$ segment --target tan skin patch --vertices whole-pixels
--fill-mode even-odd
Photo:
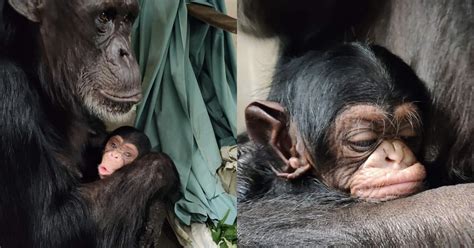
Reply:
[[[104,178],[112,174],[124,166],[129,164],[133,162],[137,158],[139,154],[137,147],[133,144],[125,141],[121,136],[117,135],[111,137],[108,141],[105,147],[104,152],[101,163],[98,168],[100,178]]]
[[[420,131],[421,124],[416,107],[411,103],[405,103],[396,107],[392,114],[377,106],[368,104],[361,104],[349,106],[338,115],[332,128],[332,137],[329,144],[335,166],[331,170],[320,175],[325,183],[331,186],[350,193],[354,196],[369,201],[382,201],[406,196],[418,192],[422,189],[422,183],[426,175],[424,167],[417,160],[414,154],[418,151],[421,138]]]
[[[417,107],[412,103],[405,103],[395,108],[394,113],[394,118],[396,122],[402,124],[401,126],[398,126],[398,132],[401,137],[411,137],[416,136],[415,130],[420,129],[422,125],[420,117],[418,113],[419,111]]]

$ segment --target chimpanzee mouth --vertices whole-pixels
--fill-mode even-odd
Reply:
[[[99,90],[99,93],[104,97],[114,102],[123,103],[132,103],[132,105],[137,103],[141,100],[142,96],[141,91],[135,91],[128,93],[113,93],[103,90]]]
[[[404,169],[391,171],[383,175],[379,175],[376,179],[368,180],[368,183],[360,184],[351,188],[351,194],[356,197],[367,201],[373,201],[377,202],[390,200],[415,194],[423,190],[425,185],[426,172],[423,165],[418,162]]]
[[[109,173],[108,169],[104,166],[99,166],[99,173],[101,174],[105,174]]]
[[[107,112],[114,114],[125,114],[129,112],[133,107],[136,104],[141,100],[142,96],[141,91],[135,91],[128,93],[111,93],[105,90],[98,90],[99,93],[102,99],[102,104]]]
[[[137,94],[138,93],[127,95],[110,95],[105,93],[101,90],[96,90],[94,94],[90,94],[84,98],[84,105],[87,110],[93,115],[97,117],[103,121],[110,122],[118,122],[129,121],[133,114],[133,108],[141,97],[141,93]]]
[[[386,201],[415,194],[421,191],[424,187],[424,181],[407,181],[380,187],[368,188],[360,191],[360,193],[364,192],[363,193],[360,198],[364,199],[371,201]]]
[[[105,101],[104,104],[106,111],[116,114],[124,114],[129,112],[135,104],[131,102],[115,102],[108,100],[109,101]]]

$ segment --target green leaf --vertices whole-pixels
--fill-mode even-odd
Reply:
[[[209,219],[208,224],[208,225],[211,231],[212,238],[219,248],[237,248],[237,224],[235,221],[233,225],[229,225],[224,223],[228,216],[230,212],[230,211],[231,210],[227,211],[224,217],[215,224],[211,221]]]
[[[232,225],[231,228],[225,229],[222,235],[225,239],[232,241],[237,240],[237,231],[235,227],[234,229]]]
[[[216,229],[212,230],[211,228],[211,234],[213,241],[217,243],[217,242],[221,240],[221,236],[222,232],[220,228],[218,229]]]

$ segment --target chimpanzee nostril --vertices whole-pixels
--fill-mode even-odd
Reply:
[[[121,49],[119,50],[120,56],[121,57],[128,57],[130,55],[129,52],[128,53],[125,49]]]

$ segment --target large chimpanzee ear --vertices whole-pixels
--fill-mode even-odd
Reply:
[[[39,15],[39,11],[40,7],[42,4],[43,0],[9,0],[9,4],[19,13],[28,19],[33,22],[39,22],[40,20]]]
[[[289,117],[287,113],[279,103],[268,101],[257,101],[250,104],[245,111],[246,125],[248,134],[251,140],[258,144],[266,146],[269,145],[277,151],[282,158],[282,159],[287,160],[290,155],[290,150],[292,146],[292,141],[289,132]]]

